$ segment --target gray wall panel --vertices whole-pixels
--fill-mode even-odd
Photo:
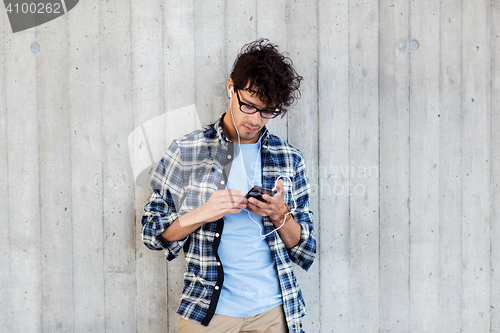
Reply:
[[[440,174],[439,216],[440,220],[439,231],[440,280],[439,291],[440,304],[439,309],[439,321],[441,322],[442,332],[452,333],[457,331],[457,325],[460,321],[461,316],[462,270],[461,254],[462,250],[462,232],[461,228],[462,208],[462,198],[461,194],[462,182],[462,157],[461,153],[462,141],[462,105],[461,92],[462,88],[461,33],[461,2],[456,0],[441,2],[440,16],[441,34],[440,97],[439,128],[440,136],[439,140],[440,148],[439,156]]]
[[[106,313],[106,327],[107,331],[136,332],[136,280],[135,243],[135,222],[128,217],[133,216],[134,197],[133,176],[128,164],[130,160],[126,153],[128,152],[128,134],[133,128],[131,93],[131,72],[122,70],[131,67],[131,35],[130,2],[124,1],[119,3],[113,2],[101,2],[99,6],[100,66],[100,80],[102,136],[102,151],[104,259],[105,299]]]
[[[380,86],[379,90],[380,100],[380,184],[379,188],[380,194],[380,318],[381,332],[389,332],[397,328],[397,321],[405,323],[410,321],[409,268],[410,255],[409,230],[409,159],[410,149],[409,116],[410,112],[409,97],[409,86],[410,82],[408,41],[409,33],[409,1],[394,2],[390,1],[380,1],[380,15],[379,54]]]
[[[228,61],[225,57],[226,53],[226,19],[225,2],[221,0],[209,1],[194,0],[194,26],[195,30],[194,34],[195,48],[195,71],[196,75],[195,79],[196,103],[200,116],[201,123],[206,124],[215,121],[228,108],[227,99],[227,93],[222,87],[212,83],[227,82],[227,78],[226,74]]]
[[[499,31],[500,9],[498,1],[445,0],[441,1],[276,1],[246,0],[242,2],[214,1],[93,1],[80,1],[70,13],[38,27],[12,34],[7,14],[0,16],[0,227],[5,231],[0,238],[0,325],[5,331],[96,332],[177,332],[177,310],[183,285],[184,255],[167,264],[163,251],[149,251],[140,240],[141,215],[153,191],[136,186],[130,162],[128,137],[132,130],[167,112],[195,103],[202,126],[217,119],[229,104],[225,87],[238,50],[256,37],[267,37],[288,53],[302,77],[302,97],[285,118],[270,121],[268,128],[304,152],[312,189],[310,205],[314,213],[318,247],[317,260],[307,273],[294,266],[309,311],[303,322],[307,332],[435,332],[458,332],[491,332],[499,329],[500,310],[498,263],[500,179],[499,170]],[[154,140],[161,152],[170,144],[167,119],[164,133],[156,133]],[[35,40],[41,45],[41,52],[35,55],[28,49]],[[409,51],[410,40],[418,40],[419,49]],[[141,139],[130,144],[137,149],[148,144]]]
[[[5,231],[9,230],[9,198],[8,175],[8,156],[7,119],[6,96],[5,56],[6,50],[5,40],[6,34],[0,32],[0,128],[0,213],[0,228]],[[4,327],[11,330],[11,322],[9,314],[10,288],[10,255],[9,232],[3,232],[0,236],[0,267],[5,267],[0,272],[0,310],[0,327]],[[2,13],[0,16],[0,26],[3,31],[9,28],[7,15]]]
[[[194,5],[192,1],[186,3],[176,0],[167,2],[167,7],[170,10],[164,11],[164,21],[165,27],[163,36],[164,40],[165,93],[165,111],[169,111],[195,103],[195,98],[196,94],[195,87],[196,78],[195,67],[195,61],[194,22],[193,11]],[[182,252],[177,259],[167,263],[168,311],[168,332],[176,332],[178,328],[178,319],[177,310],[179,306],[181,293],[184,286],[183,281],[183,274],[186,263]]]
[[[379,8],[376,2],[367,4],[361,1],[349,1],[349,125],[349,163],[348,190],[350,201],[350,276],[351,319],[356,323],[351,332],[378,332],[378,327],[373,324],[379,321],[379,285],[380,281],[379,270],[379,187],[378,172],[374,172],[379,166],[379,137],[378,115],[379,105],[378,90],[379,68],[378,51]]]
[[[490,328],[483,323],[489,323],[491,310],[490,275],[489,269],[490,265],[491,245],[489,241],[491,234],[490,226],[491,220],[491,165],[491,40],[491,8],[490,1],[463,1],[462,6],[462,164],[462,293],[462,332],[487,332]]]
[[[103,145],[101,113],[102,103],[100,91],[101,86],[99,20],[99,1],[87,1],[81,3],[68,16],[69,54],[68,58],[69,72],[69,82],[68,93],[70,101],[71,169],[73,239],[73,279],[74,309],[74,331],[78,332],[101,331],[105,330],[105,301],[103,199],[102,150]]]
[[[43,321],[41,249],[42,245],[41,233],[40,200],[39,133],[39,115],[37,101],[37,84],[36,71],[37,59],[29,50],[29,46],[36,38],[36,31],[30,30],[16,35],[5,33],[5,94],[4,99],[7,112],[7,140],[6,145],[8,152],[9,223],[10,285],[9,306],[8,311],[11,318],[11,331],[18,331],[41,330]]]
[[[256,23],[257,38],[267,38],[272,42],[278,45],[281,51],[286,51],[287,49],[287,1],[279,1],[273,2],[265,0],[256,0],[256,15],[252,18]],[[287,129],[288,117],[282,117],[284,118],[279,117],[269,121],[266,126],[270,132],[286,140],[287,140]]]
[[[331,332],[333,328],[342,329],[344,323],[348,323],[351,318],[350,275],[350,247],[349,201],[348,184],[349,150],[349,74],[348,57],[349,33],[348,19],[349,1],[318,2],[318,114],[318,138],[319,142],[318,161],[318,169],[308,168],[310,178],[318,178],[318,211],[314,213],[318,221],[317,236],[317,248],[320,260],[318,261],[320,281],[319,299],[320,313],[319,322],[306,321],[305,329],[321,329],[321,332]]]
[[[165,113],[164,61],[163,31],[165,27],[163,17],[163,1],[148,2],[140,1],[132,1],[130,6],[131,24],[131,42],[132,104],[133,130],[147,121]],[[152,191],[135,186],[135,203],[134,207],[136,226],[136,267],[137,301],[136,309],[137,332],[167,332],[167,297],[166,262],[164,254],[160,251],[151,251],[145,247],[140,238],[141,224],[141,218],[145,204],[150,198]],[[144,146],[146,142],[131,142],[134,147]],[[158,142],[158,145],[168,145],[164,142]],[[161,134],[157,140],[163,140]]]
[[[317,56],[318,52],[317,29],[318,25],[317,14],[317,1],[288,1],[288,10],[287,50],[295,64],[295,69],[304,79],[301,84],[301,98],[294,107],[292,107],[287,115],[288,119],[288,142],[303,153],[307,170],[316,170],[318,165],[318,89]],[[319,321],[319,253],[317,253],[315,261],[307,272],[297,266],[293,266],[299,284],[303,292],[308,312],[304,320],[315,322]],[[314,212],[318,212],[318,176],[309,178],[311,186],[310,201],[310,209]],[[317,216],[314,220],[314,226],[317,231],[319,223]],[[285,177],[283,185],[289,182]]]
[[[491,150],[492,154],[491,159],[491,185],[492,201],[491,234],[490,238],[491,250],[491,263],[490,267],[491,283],[491,288],[490,292],[491,298],[491,310],[490,325],[491,329],[500,329],[500,242],[498,241],[500,238],[500,133],[498,130],[500,127],[500,2],[492,2],[492,43],[492,84],[491,127],[492,145]]]
[[[411,330],[425,332],[436,331],[427,324],[439,321],[439,201],[439,176],[440,172],[439,155],[439,112],[439,60],[440,56],[439,39],[440,5],[433,1],[427,1],[423,3],[410,3],[410,41],[418,41],[419,47],[414,51],[410,51],[410,144],[409,167],[410,181],[410,203],[409,207],[410,217],[410,319],[409,326]]]
[[[68,53],[68,25],[67,16],[60,20],[55,20],[42,27],[38,27],[37,40],[43,51],[36,55],[37,61],[37,83],[40,136],[40,196],[42,251],[43,318],[43,330],[67,332],[73,331],[73,320],[74,316],[73,307],[73,245],[72,240],[73,234],[71,213],[72,209],[71,194],[71,145],[69,99],[67,88],[69,84]]]

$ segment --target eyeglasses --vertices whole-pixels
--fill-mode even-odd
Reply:
[[[267,110],[262,110],[255,107],[242,102],[241,101],[239,95],[238,90],[236,90],[237,98],[238,98],[238,102],[240,106],[240,110],[244,113],[249,114],[253,114],[257,112],[260,112],[261,117],[268,119],[272,119],[278,116],[281,112],[277,109],[275,111]]]

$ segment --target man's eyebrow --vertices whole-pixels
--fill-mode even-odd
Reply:
[[[243,95],[242,97],[240,94],[240,99],[245,103],[252,106],[257,108],[261,110],[272,110],[275,108],[271,108],[267,106],[266,106],[263,108],[262,109],[258,107],[254,104],[245,99]]]
[[[245,103],[254,107],[258,108],[255,104],[250,102],[244,98],[245,97],[240,96],[240,99]]]

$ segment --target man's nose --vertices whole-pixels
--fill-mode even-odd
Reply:
[[[262,118],[260,114],[260,112],[255,112],[255,113],[250,115],[250,120],[253,126],[255,127],[260,125],[261,119]]]

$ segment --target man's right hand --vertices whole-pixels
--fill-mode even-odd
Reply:
[[[225,215],[237,213],[241,212],[241,208],[246,208],[247,204],[246,193],[242,191],[238,190],[229,189],[227,190],[218,190],[214,192],[210,198],[202,207],[202,216],[204,216],[204,222],[211,222],[216,221]]]
[[[203,224],[210,222],[216,221],[225,215],[237,213],[241,211],[241,208],[247,208],[247,200],[245,197],[246,193],[238,190],[219,190],[214,192],[210,198],[205,204],[190,212],[176,219],[160,236],[167,241],[177,241],[184,238]]]

